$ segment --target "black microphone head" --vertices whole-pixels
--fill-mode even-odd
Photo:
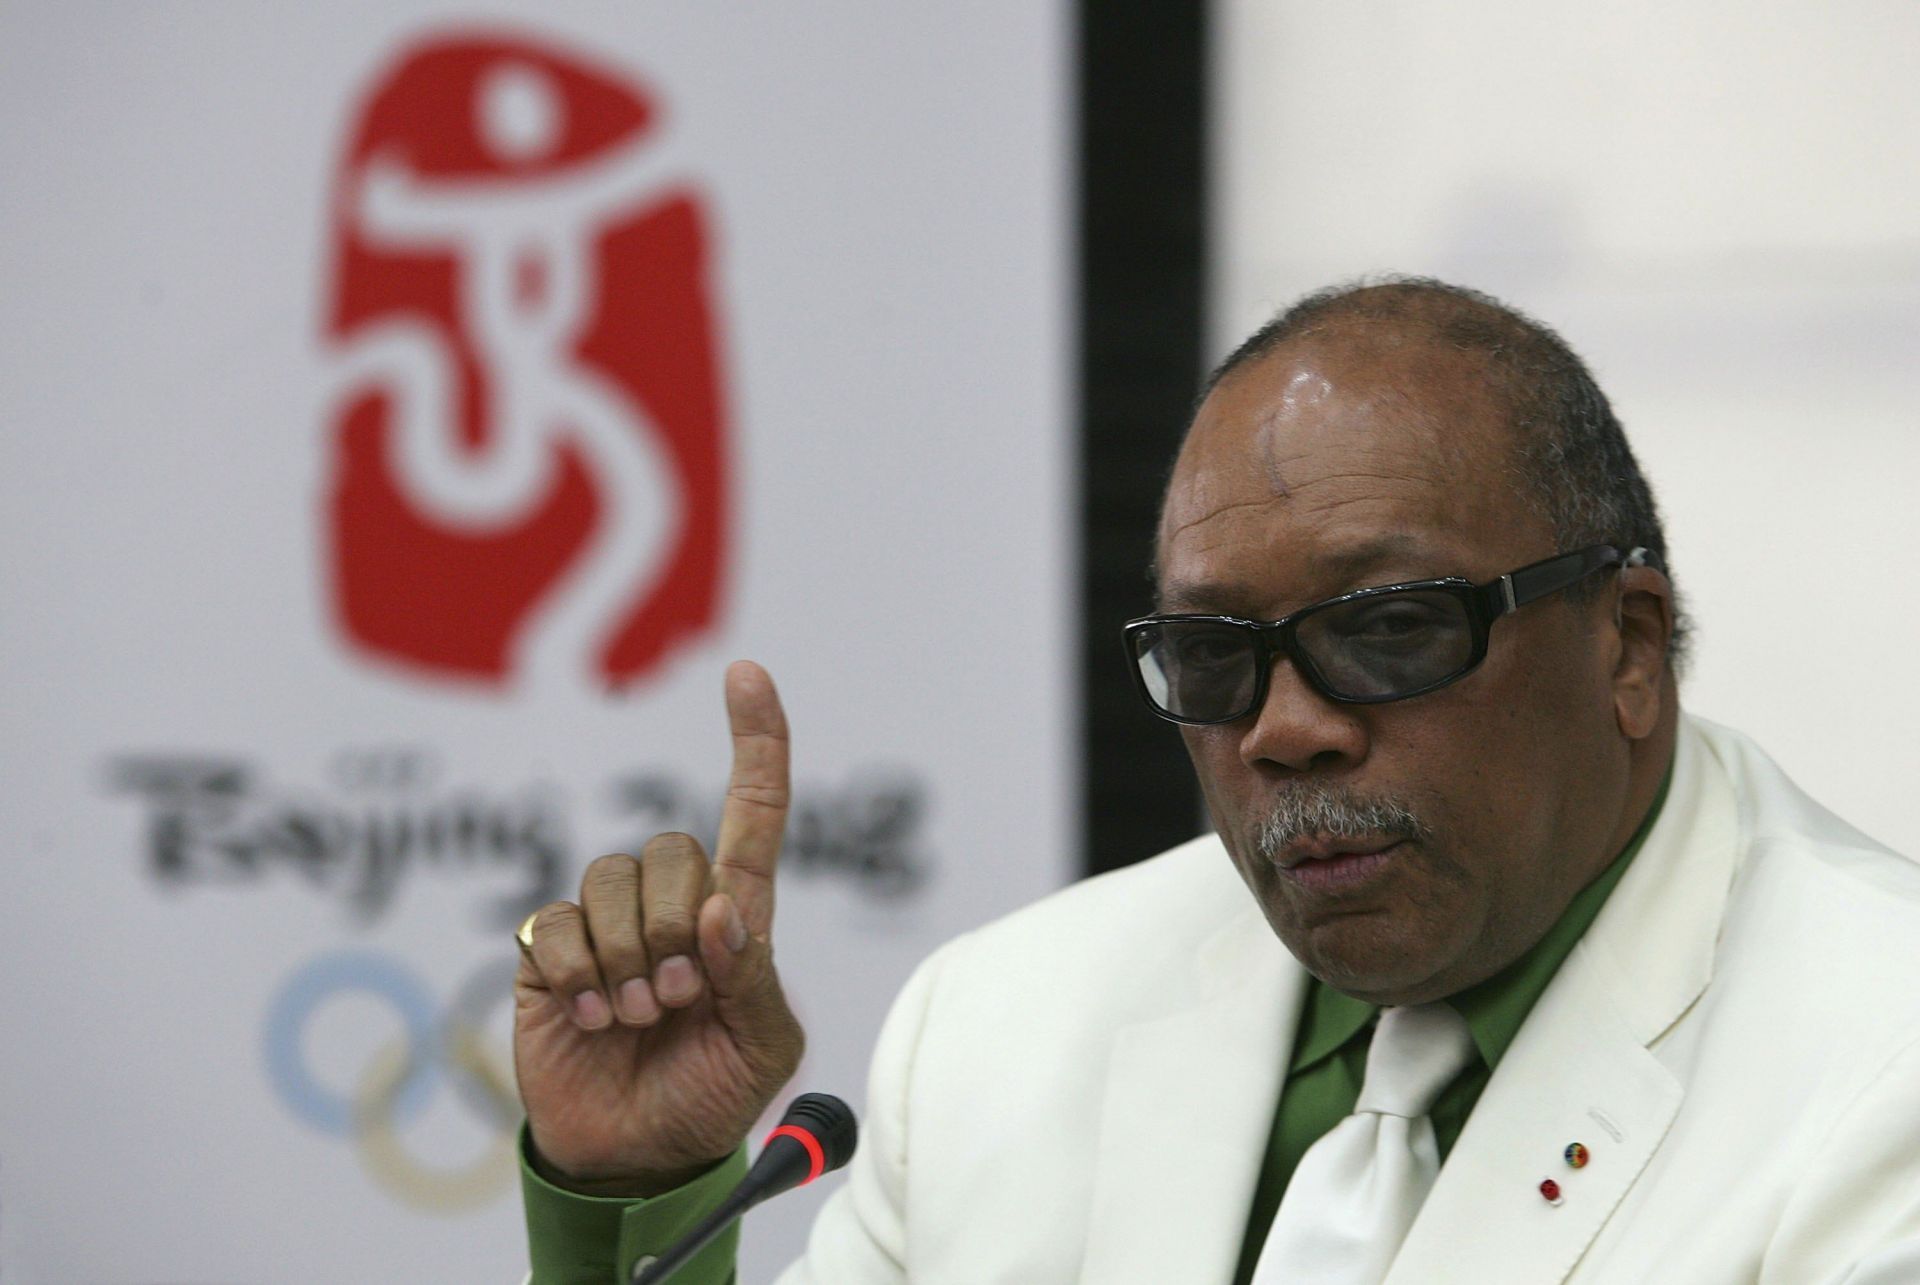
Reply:
[[[835,1096],[821,1093],[805,1093],[793,1100],[780,1124],[805,1129],[820,1143],[824,1156],[823,1172],[830,1172],[845,1166],[854,1155],[857,1145],[858,1126],[854,1112],[844,1101]]]
[[[856,1152],[857,1126],[853,1111],[839,1097],[810,1092],[794,1099],[748,1172],[725,1201],[658,1258],[643,1258],[634,1267],[634,1285],[649,1285],[663,1281],[742,1214],[764,1201],[846,1165]]]

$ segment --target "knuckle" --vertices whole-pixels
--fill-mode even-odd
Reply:
[[[548,971],[547,976],[551,989],[562,995],[571,996],[598,989],[600,980],[593,972],[583,967],[571,966]]]
[[[638,859],[626,854],[608,854],[595,859],[588,866],[583,877],[583,884],[591,884],[618,889],[622,886],[637,886],[640,878],[640,865]]]
[[[541,973],[551,984],[564,989],[577,982],[578,978],[590,972],[590,962],[584,918],[580,907],[571,902],[556,902],[542,908],[535,921],[533,937],[533,955]]]
[[[594,922],[593,947],[603,972],[610,978],[616,974],[623,976],[643,970],[646,953],[641,925],[636,911],[630,910],[615,916],[603,916]]]
[[[544,940],[555,941],[562,935],[579,929],[583,922],[582,913],[579,906],[572,902],[558,901],[542,907],[534,920],[533,935],[536,945]]]
[[[730,800],[756,808],[783,811],[788,807],[791,793],[788,788],[772,785],[745,783],[730,784],[726,794]]]
[[[633,971],[639,967],[638,960],[645,956],[641,927],[634,916],[622,916],[608,923],[596,923],[593,938],[595,952],[602,964],[612,971]]]
[[[562,960],[554,961],[542,967],[542,977],[549,989],[563,996],[571,996],[599,988],[600,979],[589,962],[572,957]]]
[[[649,907],[646,918],[646,929],[649,939],[671,938],[676,939],[689,939],[694,935],[696,921],[695,916],[687,907],[671,904],[662,904]]]
[[[665,862],[683,864],[695,861],[704,862],[706,858],[700,843],[692,836],[683,832],[668,832],[653,836],[643,848],[642,861],[650,865]]]
[[[585,912],[595,949],[604,957],[611,953],[630,951],[638,944],[639,932],[640,867],[632,857],[602,858],[589,867],[585,887]]]

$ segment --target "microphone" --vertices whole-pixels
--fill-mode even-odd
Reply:
[[[725,1201],[662,1255],[642,1258],[635,1264],[631,1285],[659,1285],[755,1205],[844,1166],[853,1156],[857,1143],[857,1125],[854,1113],[843,1100],[828,1094],[808,1093],[795,1098],[777,1127],[769,1133],[759,1158]]]

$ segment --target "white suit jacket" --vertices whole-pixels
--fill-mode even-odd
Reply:
[[[1388,1285],[1736,1285],[1888,1285],[1920,1278],[1920,870],[1811,802],[1745,737],[1698,720],[1684,719],[1669,797],[1641,852],[1525,1022],[1476,1106],[1388,1277]],[[1122,872],[1088,881],[945,946],[921,967],[894,1006],[875,1054],[862,1144],[847,1184],[823,1207],[804,1259],[781,1276],[782,1285],[1226,1285],[1232,1277],[1308,977],[1272,933],[1216,838],[1206,837]],[[1590,1148],[1590,1164],[1574,1171],[1561,1153],[1576,1140]],[[1557,1208],[1537,1188],[1551,1176],[1564,1190]]]

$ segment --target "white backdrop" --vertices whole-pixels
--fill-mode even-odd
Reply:
[[[1065,5],[980,5],[7,5],[0,26],[0,667],[5,674],[0,887],[0,1282],[516,1280],[524,1259],[504,1085],[510,931],[526,908],[573,885],[587,860],[669,826],[707,829],[728,767],[720,674],[735,655],[762,659],[781,683],[795,731],[797,803],[777,934],[789,987],[813,1040],[797,1085],[862,1097],[866,1054],[887,1000],[933,943],[1064,883],[1074,870],[1070,727],[1069,92]],[[796,1251],[817,1201],[804,1194],[754,1215],[741,1279],[763,1280]]]
[[[1920,131],[1920,7],[1897,0],[1836,5],[1492,2],[1472,5],[1221,0],[1216,28],[1214,352],[1221,354],[1297,294],[1367,272],[1423,272],[1490,291],[1555,326],[1588,361],[1613,401],[1664,509],[1673,569],[1697,624],[1695,663],[1682,691],[1689,708],[1752,733],[1805,787],[1864,830],[1908,852],[1920,851],[1920,827],[1908,800],[1920,679],[1910,655],[1920,622],[1909,565],[1920,531],[1910,483],[1920,467],[1920,236],[1920,177],[1912,147]]]

